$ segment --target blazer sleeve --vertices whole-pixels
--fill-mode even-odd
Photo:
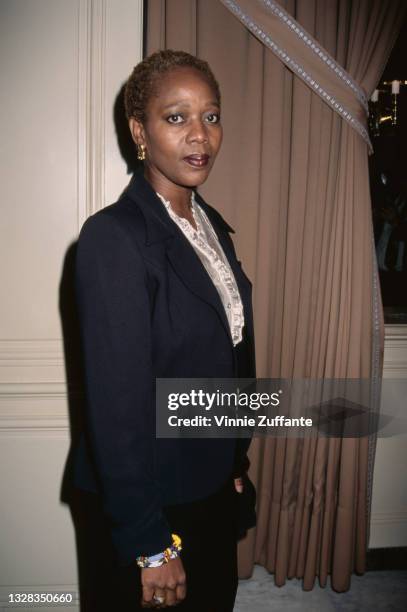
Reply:
[[[77,302],[83,347],[87,402],[87,425],[90,436],[91,449],[101,487],[103,507],[111,522],[112,537],[121,565],[129,564],[139,555],[153,555],[171,545],[171,531],[163,515],[159,489],[154,477],[155,407],[154,403],[155,383],[152,370],[150,307],[144,263],[136,243],[115,218],[100,211],[88,219],[81,230],[77,249],[75,278]]]

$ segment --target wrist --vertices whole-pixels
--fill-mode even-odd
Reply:
[[[136,562],[139,567],[144,568],[149,568],[158,567],[168,562],[173,559],[177,558],[182,548],[181,544],[182,544],[181,538],[176,534],[172,534],[172,544],[163,551],[154,555],[150,556],[142,555],[136,558]]]

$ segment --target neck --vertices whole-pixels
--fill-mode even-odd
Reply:
[[[188,187],[181,186],[173,183],[161,175],[158,175],[145,164],[144,176],[155,191],[159,193],[167,200],[171,203],[171,208],[180,216],[186,216],[190,210],[192,189]]]

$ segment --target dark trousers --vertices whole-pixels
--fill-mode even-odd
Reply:
[[[182,612],[232,612],[238,584],[237,565],[237,494],[232,477],[220,490],[205,499],[163,508],[172,531],[181,536],[183,549],[181,555],[187,579],[187,598],[174,608]],[[133,612],[144,609],[140,605],[142,595],[140,569],[134,564],[127,567],[118,567],[110,539],[108,527],[102,513],[98,497],[91,493],[81,492],[79,498],[80,525],[76,520],[78,542],[81,612],[101,612],[108,611]]]

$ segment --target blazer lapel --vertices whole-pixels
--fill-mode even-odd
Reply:
[[[137,203],[143,214],[146,223],[147,237],[147,246],[161,242],[165,242],[166,254],[174,270],[187,288],[199,298],[213,307],[217,313],[222,324],[231,342],[232,338],[226,314],[218,292],[192,246],[178,227],[170,218],[162,203],[148,182],[141,173],[136,173],[124,194],[129,196]],[[219,222],[215,229],[230,263],[231,258],[225,246],[225,241],[220,239]],[[233,230],[222,220],[225,226],[231,231]],[[231,267],[235,274],[235,266]]]
[[[228,322],[224,308],[218,292],[215,286],[209,277],[201,261],[192,246],[179,229],[177,228],[181,235],[169,243],[167,249],[167,255],[174,269],[178,275],[191,292],[214,308],[217,313],[226,332],[231,341],[232,341]]]

